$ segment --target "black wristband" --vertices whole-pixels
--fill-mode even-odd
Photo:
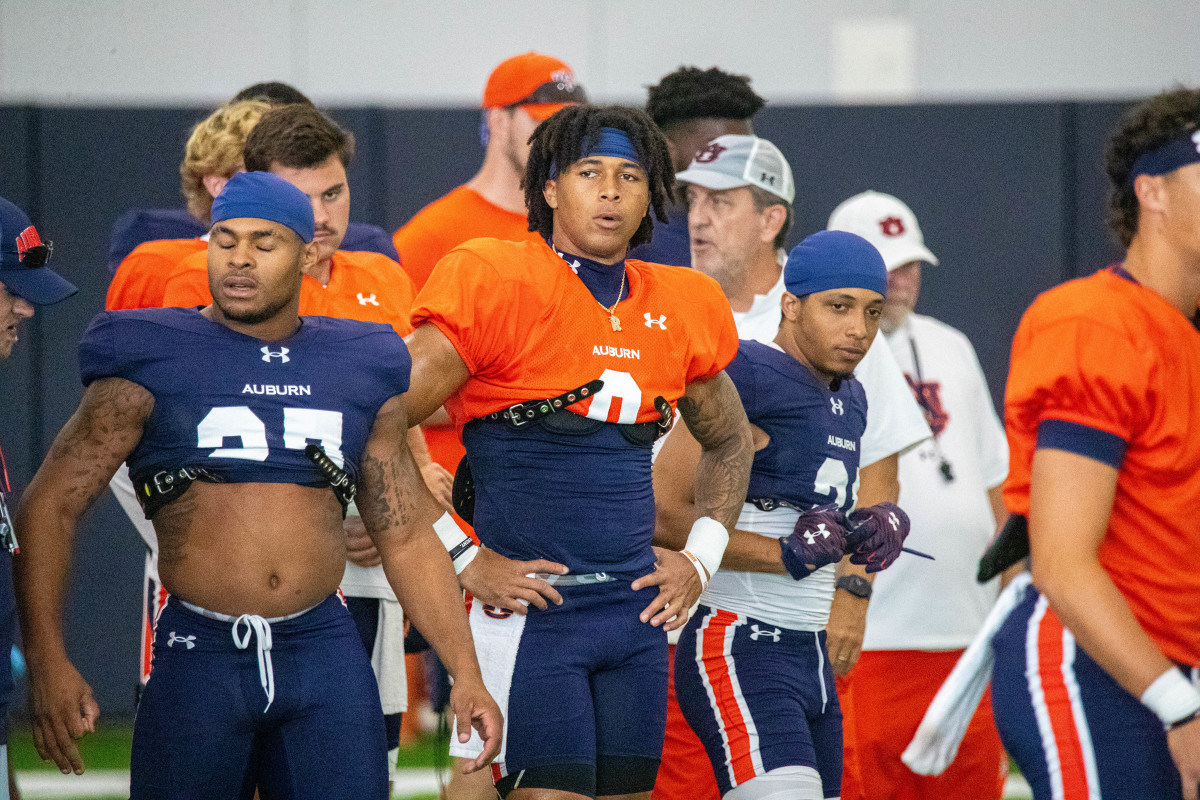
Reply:
[[[1164,725],[1165,731],[1171,731],[1184,726],[1200,718],[1200,710],[1198,710],[1168,724]]]
[[[449,553],[452,562],[475,545],[473,541],[468,537],[467,537],[452,549]]]
[[[843,576],[836,581],[836,588],[844,590],[850,594],[861,599],[870,599],[873,590],[872,583],[859,575],[852,574]]]

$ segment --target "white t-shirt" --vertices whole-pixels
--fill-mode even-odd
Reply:
[[[912,520],[912,531],[905,544],[935,557],[935,562],[903,553],[891,567],[876,576],[864,643],[864,650],[941,650],[966,648],[994,603],[999,590],[998,579],[982,586],[975,581],[978,560],[996,530],[987,489],[1001,484],[1008,472],[1008,453],[1004,429],[994,409],[989,389],[971,343],[961,332],[930,317],[912,314],[903,326],[886,338],[896,360],[915,385],[920,382],[942,412],[933,419],[937,445],[951,467],[954,481],[944,480],[933,439],[900,457],[900,505]]]
[[[831,564],[821,568],[799,581],[786,574],[780,575],[719,569],[713,577],[699,599],[700,603],[747,616],[791,630],[822,631],[827,623],[834,590],[836,566]],[[752,504],[745,503],[737,524],[737,529],[778,538],[786,537],[793,532],[799,513],[784,507],[765,513]]]
[[[864,387],[868,402],[867,426],[862,439],[860,469],[894,453],[903,453],[931,436],[931,432],[895,359],[881,335],[877,335],[854,374]],[[785,290],[782,273],[777,283],[766,295],[757,295],[747,312],[733,312],[739,338],[771,343],[777,335],[781,317],[780,303]]]
[[[340,587],[344,595],[351,597],[396,600],[395,594],[387,580],[382,565],[364,568],[347,561]],[[348,510],[348,515],[358,516],[357,506],[352,503]]]

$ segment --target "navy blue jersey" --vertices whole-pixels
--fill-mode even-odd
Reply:
[[[832,504],[846,512],[853,507],[862,435],[866,425],[867,399],[861,384],[854,377],[843,380],[836,392],[796,359],[775,347],[758,342],[742,340],[736,357],[725,370],[737,388],[750,422],[771,436],[769,444],[755,454],[747,496],[748,500],[763,498],[786,502],[801,509]]]
[[[572,572],[605,572],[629,577],[652,571],[655,557],[651,548],[655,512],[651,476],[651,447],[630,444],[615,424],[596,422],[597,430],[578,434],[557,433],[535,424],[516,429],[504,424],[477,422],[464,427],[463,438],[476,487],[474,525],[487,545],[508,558],[523,559],[545,558],[565,564]]]
[[[144,387],[156,398],[140,441],[127,460],[134,477],[185,466],[209,468],[231,482],[293,483],[306,486],[324,486],[327,481],[303,453],[308,442],[320,445],[332,460],[357,479],[359,463],[370,429],[382,404],[407,390],[412,361],[403,340],[387,325],[323,317],[302,317],[301,327],[287,339],[266,343],[205,318],[195,309],[166,308],[103,312],[93,319],[80,346],[80,367],[84,385],[106,377],[120,377]]]

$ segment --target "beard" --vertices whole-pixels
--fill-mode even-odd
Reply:
[[[281,295],[280,297],[268,299],[263,305],[257,308],[243,309],[237,309],[229,307],[218,297],[214,296],[214,302],[226,319],[248,325],[255,325],[275,318],[289,303],[292,295]]]

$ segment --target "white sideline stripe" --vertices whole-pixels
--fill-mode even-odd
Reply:
[[[129,797],[130,772],[123,770],[88,770],[83,776],[67,775],[52,771],[17,771],[16,777],[19,790],[23,798],[30,800],[63,800],[79,798],[112,797]],[[439,789],[436,770],[432,768],[409,768],[396,770],[393,797],[402,798],[420,794],[437,793]]]

